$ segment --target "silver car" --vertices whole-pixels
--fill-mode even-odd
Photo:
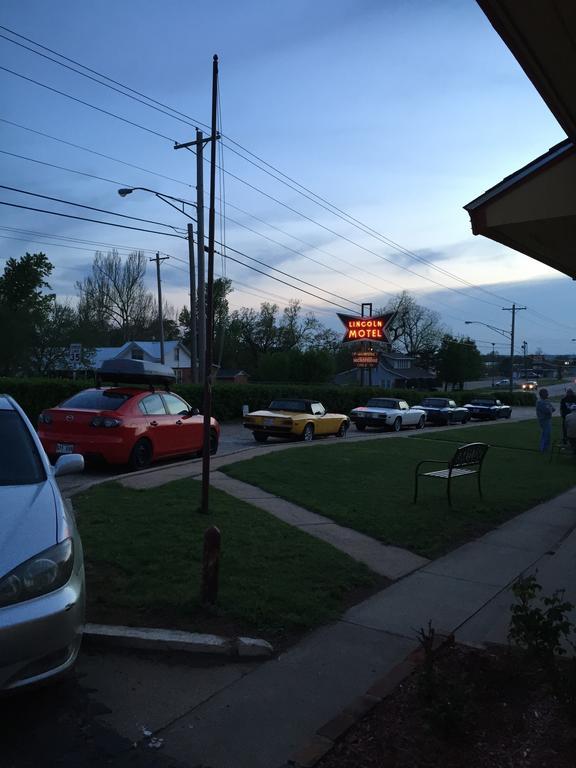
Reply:
[[[0,394],[0,693],[22,688],[63,674],[74,664],[80,647],[84,617],[85,588],[82,546],[72,514],[67,509],[54,478],[59,475],[82,470],[84,463],[80,455],[62,456],[52,468],[33,427],[21,408],[10,396]]]

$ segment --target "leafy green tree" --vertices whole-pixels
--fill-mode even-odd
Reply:
[[[473,380],[480,377],[482,373],[482,356],[474,341],[468,337],[456,338],[447,334],[442,338],[442,343],[437,355],[437,369],[438,377],[444,384],[446,389],[450,383],[453,389],[458,385],[462,390],[465,381]]]
[[[34,372],[30,357],[39,329],[46,325],[51,310],[55,301],[55,295],[44,292],[51,289],[47,279],[53,271],[53,266],[44,253],[26,254],[22,258],[9,258],[0,277],[0,373],[7,375],[23,372]]]

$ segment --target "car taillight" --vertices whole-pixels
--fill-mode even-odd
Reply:
[[[102,427],[109,428],[121,426],[122,422],[120,419],[112,417],[107,417],[95,416],[90,423],[90,426],[95,427]]]
[[[52,422],[52,417],[50,414],[46,413],[41,413],[38,418],[39,425],[40,424],[51,424]]]

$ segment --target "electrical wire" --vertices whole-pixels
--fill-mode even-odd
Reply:
[[[158,225],[167,227],[176,231],[184,231],[179,227],[161,222],[141,218],[115,212],[75,202],[25,190],[22,189],[0,184],[0,189],[4,189],[10,191],[59,203],[82,208],[97,212],[150,224]]]
[[[352,216],[297,181],[233,139],[225,135],[220,130],[220,135],[259,162],[252,160],[231,147],[227,147],[243,159],[326,210],[378,239],[414,259],[472,288],[512,304],[510,299],[503,297],[481,286],[477,286],[405,248],[381,233]],[[87,66],[16,32],[4,26],[0,25],[6,32],[73,64],[109,82],[104,82],[65,64],[4,35],[0,35],[4,39],[50,61],[115,91],[161,113],[193,127],[192,119],[195,125],[208,125],[185,114]],[[550,322],[557,322],[541,314],[540,316]],[[113,87],[110,83],[120,87]],[[134,94],[142,98],[135,98]]]

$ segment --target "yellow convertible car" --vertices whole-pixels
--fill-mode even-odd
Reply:
[[[243,426],[252,431],[256,442],[265,442],[269,437],[290,438],[295,438],[307,441],[313,440],[315,436],[323,436],[334,435],[338,437],[345,437],[350,424],[348,416],[341,414],[328,414],[321,403],[317,401],[304,399],[278,399],[272,401],[268,409],[251,412],[244,417]]]

